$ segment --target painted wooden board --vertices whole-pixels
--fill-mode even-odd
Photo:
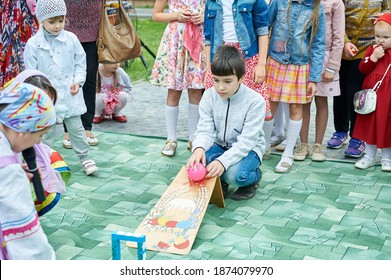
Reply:
[[[146,235],[146,246],[148,250],[161,251],[178,254],[188,254],[191,249],[204,216],[209,203],[213,203],[219,207],[225,207],[220,180],[219,178],[204,179],[198,182],[194,182],[188,179],[186,167],[182,167],[179,173],[161,197],[154,207],[144,219],[135,231],[137,233]],[[126,242],[127,247],[137,247],[137,244],[133,242]]]

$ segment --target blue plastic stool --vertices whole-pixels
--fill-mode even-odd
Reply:
[[[120,231],[116,232],[112,232],[112,260],[121,260],[120,243],[121,240],[126,241],[137,242],[138,258],[138,260],[146,260],[146,238],[144,234],[133,233],[127,232]]]

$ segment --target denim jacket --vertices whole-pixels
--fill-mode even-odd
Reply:
[[[289,0],[272,0],[269,7],[268,21],[271,28],[271,36],[268,53],[270,57],[283,64],[303,65],[310,64],[310,68],[309,81],[316,82],[320,82],[322,73],[322,69],[325,51],[326,41],[326,20],[323,6],[319,4],[319,24],[317,32],[314,37],[310,50],[310,40],[312,25],[304,31],[304,28],[310,19],[314,6],[314,0],[302,0],[300,4],[297,0],[293,0],[290,10],[290,29],[288,30],[287,10],[289,5]]]
[[[268,6],[264,0],[234,0],[232,7],[233,16],[235,24],[235,29],[239,42],[244,54],[247,59],[258,53],[258,36],[267,35],[268,33],[267,14],[268,10]],[[222,0],[207,0],[204,19],[204,27],[205,45],[210,45],[210,59],[212,60],[215,53],[218,47],[223,44],[223,13]]]

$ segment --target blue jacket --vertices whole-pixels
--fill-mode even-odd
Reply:
[[[289,5],[289,0],[272,0],[269,7],[268,20],[271,33],[268,55],[280,63],[285,64],[301,65],[310,64],[310,70],[309,81],[316,82],[321,82],[322,69],[325,51],[326,41],[326,21],[323,6],[319,4],[319,23],[317,32],[315,35],[310,50],[310,40],[312,24],[305,30],[304,29],[310,18],[314,7],[314,0],[303,0],[301,4],[296,0],[292,0],[289,18],[290,28],[288,31],[288,26],[287,9]]]
[[[235,30],[241,47],[247,59],[258,53],[258,36],[267,35],[268,33],[267,14],[268,10],[268,6],[264,0],[233,0],[232,9],[235,25]],[[221,0],[207,0],[205,9],[204,24],[205,45],[211,45],[210,58],[212,60],[215,53],[218,47],[223,44],[223,9]]]

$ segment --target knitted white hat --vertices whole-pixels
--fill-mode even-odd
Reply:
[[[36,6],[36,16],[39,22],[43,22],[45,20],[58,16],[65,16],[66,14],[66,5],[64,1],[65,0],[38,0]]]

